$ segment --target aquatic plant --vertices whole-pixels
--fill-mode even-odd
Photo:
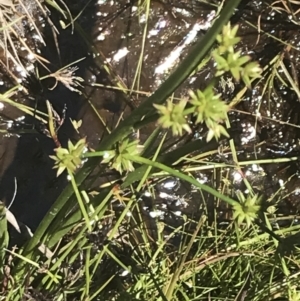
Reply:
[[[0,97],[45,124],[44,133],[54,141],[54,152],[50,157],[60,182],[66,175],[69,183],[26,243],[18,250],[7,248],[8,236],[5,205],[0,204],[0,252],[5,261],[1,268],[1,299],[6,300],[224,300],[274,300],[284,295],[289,300],[296,300],[299,294],[298,279],[299,256],[297,242],[299,227],[292,216],[285,216],[286,224],[279,224],[280,216],[276,214],[277,203],[276,194],[266,200],[260,184],[249,179],[245,167],[251,166],[259,171],[259,165],[275,162],[296,162],[298,157],[253,159],[241,160],[235,144],[235,134],[230,116],[244,94],[265,77],[260,66],[239,49],[238,26],[228,23],[240,2],[236,0],[227,1],[221,5],[206,3],[209,7],[214,7],[217,15],[212,26],[181,61],[177,68],[158,88],[135,107],[132,100],[134,89],[140,90],[151,2],[155,5],[165,5],[163,1],[139,1],[137,12],[139,20],[145,20],[140,58],[132,85],[129,89],[114,71],[110,63],[95,47],[77,20],[82,12],[74,16],[67,3],[49,0],[45,2],[62,14],[60,22],[63,30],[71,26],[87,44],[95,60],[111,81],[112,86],[106,87],[121,92],[118,96],[133,110],[120,116],[116,126],[112,128],[103,120],[106,133],[95,148],[89,146],[88,138],[81,135],[82,120],[70,120],[78,136],[70,138],[68,143],[60,142],[59,129],[65,118],[57,112],[49,101],[45,101],[45,112],[22,105],[12,99],[17,86]],[[38,80],[54,79],[56,83],[49,88],[56,89],[59,83],[69,90],[81,93],[88,104],[89,98],[82,89],[85,82],[73,72],[80,70],[73,62],[54,72],[50,71]],[[209,61],[214,63],[213,75],[203,87],[187,91],[182,97],[175,92],[185,81],[198,73]],[[159,207],[159,201],[171,185],[173,193],[181,181],[189,190],[178,198],[173,194],[170,201]],[[227,83],[226,78],[232,79],[233,88],[228,96],[217,88],[222,79]],[[190,211],[184,209],[190,202],[193,193],[199,201]],[[234,181],[240,181],[245,189],[234,194]],[[202,170],[208,170],[212,176],[210,180],[200,178]],[[156,124],[146,136],[142,131],[151,124]],[[41,245],[45,246],[51,253],[41,252]],[[268,81],[271,87],[276,71]],[[276,9],[276,2],[269,6]],[[233,180],[226,173],[233,173]],[[224,160],[215,162],[221,156]]]

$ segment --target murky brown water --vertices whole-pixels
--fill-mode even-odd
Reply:
[[[134,1],[90,1],[79,18],[79,23],[95,44],[94,54],[88,47],[77,32],[72,33],[71,26],[62,31],[59,22],[61,18],[53,11],[47,13],[61,33],[55,37],[45,17],[40,18],[42,27],[41,36],[25,22],[24,31],[19,34],[42,57],[52,63],[45,65],[53,72],[77,60],[85,59],[75,65],[80,68],[75,74],[85,79],[84,96],[72,92],[59,83],[54,90],[49,90],[55,83],[54,79],[27,83],[24,90],[11,97],[16,100],[46,112],[45,102],[48,98],[60,116],[67,107],[65,121],[59,132],[60,143],[65,144],[68,138],[76,136],[69,119],[83,119],[80,136],[87,136],[91,147],[95,146],[107,131],[97,115],[101,116],[110,130],[117,124],[122,112],[126,116],[160,85],[186,54],[197,38],[202,36],[210,26],[215,14],[216,5],[205,5],[197,1],[152,1],[148,15],[139,10]],[[10,129],[9,133],[1,133],[0,156],[0,197],[8,203],[16,195],[12,208],[17,217],[34,228],[68,181],[62,177],[56,179],[49,156],[55,146],[54,142],[43,134],[41,124],[16,110],[6,105],[1,109],[2,129]],[[297,157],[299,152],[300,126],[299,114],[300,103],[296,93],[276,77],[271,89],[264,90],[265,80],[253,86],[229,115],[239,162],[252,160]],[[245,5],[233,19],[240,24],[240,34],[243,39],[240,47],[265,66],[277,55],[284,57],[284,65],[298,81],[299,57],[298,18],[279,9],[279,4],[272,9],[268,8],[268,2],[252,1]],[[247,178],[255,192],[263,195],[265,200],[280,201],[280,210],[285,214],[296,214],[299,205],[298,198],[300,186],[298,161],[279,164],[245,164],[241,166],[242,173],[236,169],[227,167],[220,169],[199,171],[195,173],[198,180],[234,196],[234,191],[238,189],[247,194],[247,190],[243,182],[243,176]],[[196,213],[203,199],[197,191],[175,179],[169,179],[157,186],[157,210],[145,203],[144,210],[149,215],[159,215],[166,220],[185,213]],[[16,50],[22,63],[10,61],[7,69],[6,56],[2,56],[0,91],[4,93],[19,81],[22,85],[27,71],[38,67],[40,75],[45,75],[49,72],[22,48],[22,40]],[[204,88],[213,75],[213,62],[193,76],[176,91],[175,96],[179,97],[186,96],[188,89]],[[218,153],[203,158],[218,163],[234,164],[227,140],[221,140]],[[229,101],[243,87],[234,83],[230,77],[225,77],[218,87],[225,101]],[[86,1],[65,1],[74,15],[82,11]],[[33,0],[24,2],[36,19],[44,14]],[[203,139],[204,128],[196,127],[193,139]],[[35,130],[34,134],[15,133],[17,129]],[[133,93],[124,93],[116,89],[117,83]],[[103,66],[105,61],[113,72],[109,76]],[[150,125],[142,135],[147,136],[155,125]],[[260,35],[250,24],[256,25],[260,25]],[[293,46],[288,48],[277,40],[280,39]],[[141,67],[140,75],[135,75],[139,62]],[[277,72],[287,81],[281,69]],[[97,114],[89,104],[88,99],[93,105]],[[43,46],[42,36],[47,46]],[[18,8],[21,15],[23,9]]]

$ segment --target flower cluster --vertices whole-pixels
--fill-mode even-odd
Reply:
[[[239,224],[244,223],[242,222],[246,223],[247,227],[249,227],[252,223],[258,216],[258,214],[261,208],[261,198],[257,195],[245,197],[240,191],[237,191],[237,196],[239,200],[239,203],[233,206],[233,217],[237,222]]]
[[[78,69],[78,67],[69,67],[58,70],[54,73],[50,74],[50,76],[55,78],[56,79],[56,83],[55,84],[51,89],[52,90],[56,87],[58,82],[60,82],[67,88],[71,91],[81,94],[81,91],[77,89],[77,87],[82,88],[82,84],[80,84],[84,81],[83,78],[74,75],[75,73]]]
[[[161,116],[158,120],[158,123],[164,128],[171,128],[174,136],[180,136],[183,134],[183,130],[191,134],[191,130],[187,122],[185,115],[185,109],[187,101],[183,99],[177,104],[175,104],[169,99],[166,106],[154,104],[154,107],[157,109]]]
[[[231,28],[230,22],[228,25],[224,26],[223,30],[221,34],[217,36],[217,42],[219,43],[219,47],[213,51],[213,55],[217,65],[217,71],[216,76],[221,76],[226,72],[230,72],[233,77],[238,83],[241,78],[248,88],[251,86],[251,82],[253,79],[261,77],[262,70],[259,65],[255,62],[249,62],[251,58],[249,55],[242,56],[240,51],[234,52],[234,46],[240,41],[240,37],[236,37],[238,26]]]
[[[140,153],[139,149],[138,140],[130,141],[126,139],[121,142],[116,144],[115,150],[108,151],[104,154],[103,158],[102,163],[110,163],[112,167],[121,173],[124,171],[133,171],[134,167],[131,161],[125,158],[126,155],[129,155],[134,156],[139,154]]]
[[[189,102],[189,106],[187,106],[188,100],[182,99],[176,104],[169,99],[166,106],[155,104],[154,105],[160,115],[158,122],[163,128],[171,128],[173,135],[182,135],[183,131],[191,133],[191,129],[187,121],[187,115],[190,114],[196,116],[196,123],[205,123],[209,130],[207,137],[208,142],[214,137],[218,140],[222,135],[229,136],[226,130],[221,124],[227,117],[228,105],[221,100],[219,95],[215,95],[213,89],[212,83],[203,91],[198,90],[189,92],[191,99]],[[262,70],[256,62],[250,62],[250,55],[243,56],[240,51],[235,52],[234,47],[241,39],[236,37],[238,26],[231,28],[230,23],[224,27],[222,33],[217,36],[218,48],[213,51],[213,56],[217,64],[217,70],[215,77],[220,76],[229,71],[234,79],[239,82],[241,78],[249,88],[252,80],[261,76]]]
[[[196,124],[201,123],[205,123],[209,130],[207,137],[207,141],[210,141],[214,136],[217,140],[222,135],[229,136],[225,128],[220,123],[224,121],[227,117],[228,105],[220,99],[220,95],[214,94],[213,88],[212,84],[203,91],[198,90],[189,92],[190,96],[189,102],[183,98],[179,103],[175,104],[169,99],[166,106],[154,104],[160,115],[158,122],[163,128],[171,128],[173,135],[182,135],[184,130],[185,132],[192,133],[186,117],[189,113],[196,117]]]
[[[207,137],[207,141],[210,141],[214,137],[218,140],[222,134],[228,137],[229,136],[226,130],[220,123],[224,121],[227,117],[228,106],[225,102],[220,99],[220,94],[216,95],[214,93],[212,84],[202,92],[198,89],[196,92],[190,91],[191,98],[190,102],[193,107],[193,115],[196,116],[196,124],[205,122],[205,123],[209,130]]]
[[[78,141],[74,146],[71,141],[68,141],[68,148],[64,148],[60,147],[55,149],[56,155],[53,155],[49,157],[55,161],[55,163],[54,168],[58,169],[57,172],[57,176],[58,176],[66,169],[72,173],[74,173],[78,167],[80,167],[82,163],[82,156],[84,152],[86,149],[86,142],[85,138],[83,138]]]

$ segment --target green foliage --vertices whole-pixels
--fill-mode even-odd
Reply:
[[[214,137],[218,140],[221,135],[229,136],[226,130],[220,123],[224,121],[227,117],[228,105],[223,102],[219,97],[221,95],[215,95],[213,91],[213,85],[209,85],[202,93],[199,89],[196,92],[190,91],[191,100],[190,101],[194,111],[193,115],[197,117],[196,123],[201,123],[205,122],[209,130],[207,137],[207,141],[210,141]]]
[[[246,197],[239,191],[236,192],[238,198],[240,202],[234,205],[233,206],[233,219],[237,220],[238,225],[239,225],[245,222],[247,227],[250,227],[255,219],[258,218],[258,214],[261,208],[261,197],[258,197],[258,195],[251,196],[249,195]]]
[[[239,36],[238,38],[236,35],[238,30],[238,25],[235,25],[232,29],[230,23],[229,23],[223,27],[222,32],[222,33],[217,35],[216,39],[219,44],[218,52],[221,54],[226,53],[226,52],[233,53],[234,51],[234,46],[241,40]]]
[[[191,133],[191,129],[187,121],[188,114],[196,115],[196,124],[205,122],[209,130],[207,137],[207,141],[209,141],[214,137],[218,140],[221,135],[229,136],[225,128],[220,123],[224,121],[227,117],[228,105],[223,102],[219,97],[221,95],[215,95],[213,91],[213,86],[209,85],[203,92],[199,90],[195,92],[191,91],[189,92],[191,99],[189,100],[190,108],[186,109],[187,100],[181,99],[176,105],[169,99],[166,106],[154,104],[154,106],[158,111],[160,115],[158,122],[163,128],[171,128],[172,132],[174,136],[182,136],[184,129],[187,133]]]
[[[86,149],[86,142],[85,138],[78,140],[78,142],[74,145],[70,140],[68,143],[68,148],[64,148],[60,147],[55,149],[56,155],[53,155],[49,157],[55,161],[55,163],[54,168],[57,169],[57,176],[58,176],[66,169],[72,173],[74,173],[78,167],[80,167],[82,163],[82,156],[84,152]]]
[[[213,56],[216,62],[217,66],[217,71],[215,76],[220,76],[229,71],[234,78],[238,83],[242,77],[242,79],[247,87],[251,87],[251,80],[261,77],[262,70],[259,66],[257,62],[253,62],[247,63],[250,61],[251,57],[247,55],[242,56],[240,51],[235,52],[234,47],[240,40],[240,38],[236,36],[238,29],[238,24],[232,29],[229,22],[223,29],[222,34],[218,35],[216,38],[219,44],[218,48],[213,51]]]
[[[256,62],[249,62],[241,71],[241,75],[242,79],[248,88],[249,87],[251,86],[251,82],[253,79],[260,78],[261,76],[262,69],[260,67]]]
[[[154,104],[154,106],[158,111],[161,116],[158,120],[158,123],[164,128],[171,128],[172,132],[174,136],[182,136],[184,130],[190,134],[191,130],[187,122],[186,117],[184,113],[184,110],[186,106],[187,101],[183,99],[177,104],[175,104],[169,99],[166,106]]]
[[[154,104],[154,106],[158,111],[160,115],[158,122],[163,128],[171,128],[172,132],[174,136],[183,136],[183,130],[191,134],[191,129],[187,121],[188,114],[196,115],[196,124],[205,122],[209,130],[207,137],[207,141],[209,141],[214,137],[218,140],[221,135],[229,136],[225,128],[220,123],[225,121],[227,117],[228,105],[221,100],[219,95],[215,95],[213,91],[213,86],[209,85],[203,92],[199,90],[195,92],[191,91],[189,92],[191,99],[189,100],[190,108],[186,109],[186,105],[187,101],[185,99],[181,99],[176,105],[169,99],[166,106]]]
[[[217,69],[218,71],[215,76],[219,76],[222,75],[226,72],[231,72],[232,75],[236,81],[240,81],[240,74],[243,69],[243,65],[250,60],[250,56],[242,56],[241,58],[241,52],[239,51],[235,53],[231,52],[229,52],[225,57],[224,53],[221,57],[217,52],[214,53],[214,57],[216,61],[217,65]]]
[[[220,95],[215,95],[213,90],[215,81],[213,79],[204,91],[197,90],[196,92],[190,91],[190,103],[192,108],[186,110],[186,100],[182,99],[176,104],[169,99],[166,106],[155,104],[154,105],[160,115],[157,123],[164,128],[171,128],[173,135],[178,136],[182,136],[184,130],[189,133],[192,132],[187,121],[188,114],[193,114],[196,118],[196,123],[201,123],[205,122],[209,130],[207,137],[208,142],[214,137],[218,140],[223,135],[229,137],[225,128],[220,124],[227,119],[227,112],[230,107],[220,99]],[[219,43],[219,47],[213,51],[213,56],[217,64],[217,69],[215,77],[218,77],[229,71],[236,81],[243,80],[246,86],[250,87],[252,80],[259,77],[262,71],[258,64],[255,62],[248,63],[251,58],[247,55],[242,57],[241,51],[234,52],[234,46],[241,40],[236,35],[238,30],[238,26],[231,28],[230,23],[223,27],[222,34],[217,35],[216,39]]]
[[[4,260],[5,256],[5,250],[8,246],[9,236],[7,229],[6,209],[4,204],[1,201],[0,203],[0,277],[3,277]]]
[[[288,269],[275,261],[276,244],[268,233],[264,233],[253,223],[261,210],[260,197],[256,195],[248,196],[238,193],[239,202],[231,198],[223,187],[211,187],[200,182],[195,175],[195,168],[202,169],[204,153],[215,153],[219,151],[215,142],[197,144],[193,141],[177,147],[175,152],[169,152],[169,147],[156,131],[149,139],[145,152],[141,154],[138,141],[126,138],[138,127],[140,121],[154,120],[153,104],[159,115],[158,122],[164,128],[170,128],[173,135],[180,136],[191,131],[188,121],[190,115],[196,117],[196,124],[204,123],[208,128],[207,142],[213,138],[219,139],[221,135],[229,136],[222,124],[227,118],[228,106],[214,91],[215,78],[205,89],[190,92],[190,100],[184,99],[172,101],[168,98],[189,75],[199,63],[213,43],[222,24],[226,23],[239,1],[232,0],[226,6],[208,34],[188,57],[183,65],[159,89],[144,102],[110,134],[102,140],[95,152],[85,153],[86,142],[83,138],[74,145],[69,141],[67,148],[56,148],[56,155],[51,157],[55,162],[58,175],[67,169],[72,183],[59,197],[33,236],[20,252],[11,273],[13,280],[9,283],[7,300],[39,299],[64,300],[226,300],[242,300],[246,294],[248,299],[255,301],[274,299],[279,295],[288,296],[290,300],[298,300],[297,282],[299,254],[284,258],[291,268],[289,274],[284,271]],[[143,205],[139,197],[143,191],[154,191],[156,182],[169,175],[191,186],[193,191],[199,193],[199,206],[191,215],[183,213],[182,219],[171,209],[168,215],[175,216],[176,226],[158,219],[143,215]],[[240,39],[236,35],[238,28],[227,25],[217,39],[220,45],[220,53],[216,53],[217,75],[230,72],[236,80],[242,79],[248,87],[254,78],[258,77],[261,70],[256,63],[249,63],[250,58],[233,49]],[[115,177],[123,182],[120,186],[112,184],[108,181],[99,187],[98,180],[103,174],[97,170],[100,161],[122,173]],[[224,201],[228,207],[228,224],[220,226],[218,209],[205,208],[208,200],[214,204]],[[277,237],[286,237],[299,233],[300,225],[292,225],[275,230]],[[44,259],[35,246],[43,242],[53,249],[54,258]],[[85,181],[92,171],[97,185]],[[215,171],[215,164],[207,160],[204,167]],[[247,227],[232,228],[234,219],[239,224],[245,223]],[[6,226],[0,220],[1,233],[6,233]],[[112,204],[122,208],[120,212],[114,212]],[[152,192],[151,199],[155,200],[157,194]],[[7,246],[7,237],[0,234]],[[131,174],[133,181],[126,182]],[[83,160],[88,157],[88,161],[83,165]],[[75,176],[75,170],[82,167]],[[65,77],[56,80],[66,81]],[[104,231],[107,225],[110,231]],[[275,210],[272,217],[277,215]],[[34,296],[35,291],[40,295]],[[233,160],[238,164],[237,158]]]
[[[134,170],[134,167],[131,161],[125,158],[125,156],[129,154],[130,155],[134,156],[139,154],[140,152],[138,142],[137,140],[129,141],[129,139],[126,139],[121,142],[116,144],[115,146],[115,150],[105,152],[103,158],[102,163],[110,163],[111,167],[115,169],[121,173],[125,171],[129,172]]]
[[[195,123],[201,123],[205,121],[211,120],[211,122],[219,122],[223,120],[227,117],[226,113],[229,107],[225,103],[220,100],[220,94],[216,95],[214,94],[212,86],[208,86],[202,93],[199,89],[196,92],[190,91],[191,98],[190,102],[194,108],[194,114],[197,118]]]

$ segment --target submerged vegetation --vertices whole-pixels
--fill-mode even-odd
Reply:
[[[0,44],[1,175],[0,192],[0,300],[240,300],[300,300],[299,209],[299,100],[300,3],[296,1],[174,1],[170,0],[104,1],[0,0],[1,39]]]

